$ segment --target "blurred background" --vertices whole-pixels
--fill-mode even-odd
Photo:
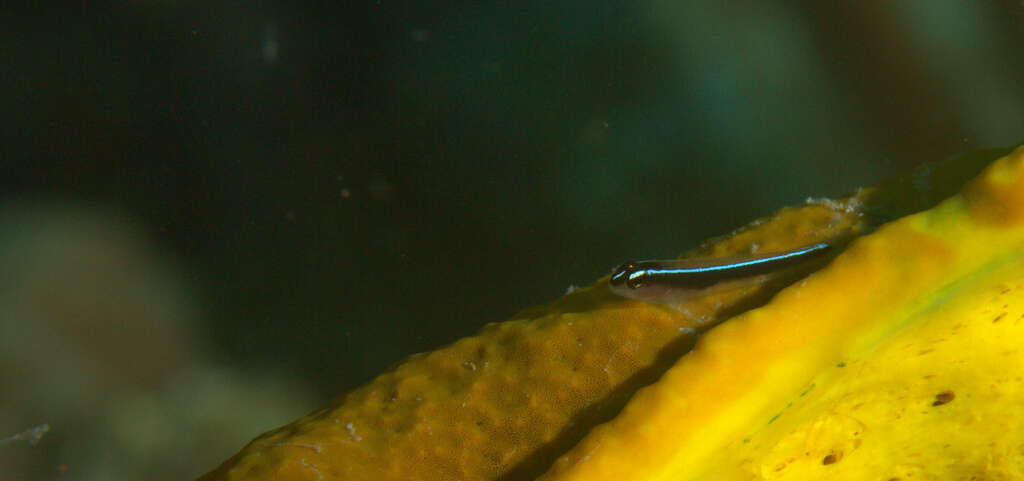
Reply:
[[[31,7],[0,6],[0,308],[0,440],[45,423],[52,429],[35,445],[14,437],[0,444],[0,477],[13,480],[192,479],[227,458],[253,436],[303,415],[416,352],[431,350],[603,275],[625,259],[669,257],[807,196],[836,196],[924,163],[980,148],[1009,146],[1024,140],[1024,4],[1018,0],[867,2],[692,1],[336,2],[134,0],[109,2],[41,2]]]

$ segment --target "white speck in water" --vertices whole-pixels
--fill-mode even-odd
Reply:
[[[580,289],[578,286],[574,285],[569,285],[566,291],[565,290],[565,294],[570,294]]]

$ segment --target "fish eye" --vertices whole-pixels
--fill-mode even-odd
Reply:
[[[644,286],[644,273],[641,271],[637,271],[635,272],[631,272],[627,277],[625,282],[626,286],[632,289],[636,289],[640,288]]]
[[[623,285],[628,285],[630,278],[636,270],[636,264],[633,262],[627,262],[615,269],[609,280],[610,284],[614,286]]]

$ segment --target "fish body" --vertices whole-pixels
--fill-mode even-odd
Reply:
[[[700,258],[669,260],[653,260],[628,262],[617,268],[608,281],[611,291],[623,297],[646,302],[676,306],[680,303],[696,296],[707,295],[724,290],[730,290],[763,282],[777,273],[821,256],[833,247],[828,243],[819,243],[781,252],[719,258]]]

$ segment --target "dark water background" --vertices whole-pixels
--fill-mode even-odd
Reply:
[[[295,417],[366,381],[409,354],[433,349],[599,277],[627,258],[672,257],[710,237],[809,196],[836,196],[929,161],[979,148],[1012,145],[1024,139],[1024,8],[1019,1],[807,2],[450,2],[227,2],[155,1],[57,2],[0,9],[0,259],[7,274],[0,276],[0,438],[45,422],[53,427],[38,445],[0,444],[0,468],[36,479],[188,479],[211,467],[254,435]]]

